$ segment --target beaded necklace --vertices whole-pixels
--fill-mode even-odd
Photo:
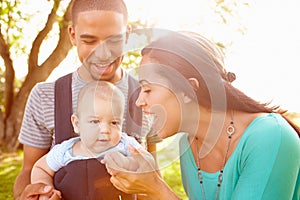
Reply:
[[[217,190],[216,193],[215,200],[219,199],[218,198],[219,192],[223,179],[223,170],[225,166],[228,154],[232,136],[235,132],[235,129],[233,119],[233,112],[231,116],[231,121],[226,130],[228,136],[228,140],[226,148],[226,151],[223,163],[223,165],[218,176]],[[198,147],[198,139],[196,136],[196,145],[197,163],[197,168],[198,168],[197,172],[197,176],[199,180],[201,188],[201,192],[202,194],[203,200],[206,200],[205,193],[203,185],[203,177],[200,166],[200,161]]]

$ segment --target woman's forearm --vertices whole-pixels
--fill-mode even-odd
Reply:
[[[149,188],[149,190],[147,194],[142,194],[138,195],[138,200],[147,200],[151,199],[162,200],[167,200],[165,199],[172,200],[178,200],[180,199],[172,190],[162,178],[160,178],[156,181],[158,182],[152,186],[154,187]]]

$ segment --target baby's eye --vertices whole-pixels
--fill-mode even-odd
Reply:
[[[116,120],[115,120],[111,122],[111,124],[116,126],[120,125],[120,122]]]
[[[91,120],[90,123],[95,124],[97,124],[101,121],[99,120]]]

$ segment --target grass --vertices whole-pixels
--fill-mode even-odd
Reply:
[[[21,168],[22,162],[22,151],[17,153],[1,154],[0,157],[0,200],[13,200],[13,187],[14,181],[19,172]]]
[[[16,177],[20,171],[22,163],[23,156],[22,151],[16,153],[2,154],[0,156],[0,200],[13,200],[13,189],[14,181]],[[177,195],[182,199],[187,199],[181,183],[181,179],[180,168],[178,159],[171,162],[169,162],[171,156],[170,151],[173,155],[177,153],[176,149],[171,151],[164,146],[169,142],[167,140],[160,145],[158,153],[159,163],[161,169],[161,173],[164,179]]]

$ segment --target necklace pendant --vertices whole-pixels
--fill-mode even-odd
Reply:
[[[227,133],[230,138],[234,133],[235,131],[235,126],[234,128],[233,124],[230,124],[227,128]]]
[[[203,183],[203,177],[201,172],[199,168],[198,171],[198,173],[197,173],[199,181],[202,186]]]
[[[218,177],[218,182],[217,186],[220,187],[223,180],[222,173],[220,173]]]

